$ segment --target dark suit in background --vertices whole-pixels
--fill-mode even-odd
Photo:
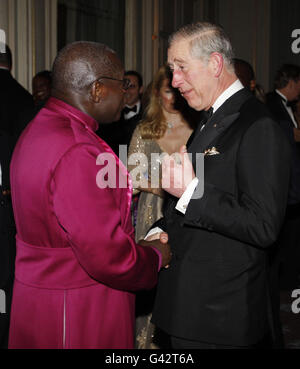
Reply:
[[[10,142],[6,133],[0,131],[0,159],[1,171],[0,202],[0,290],[5,291],[6,303],[6,311],[4,314],[0,314],[0,348],[7,348],[8,342],[8,335],[10,311],[14,273],[15,249],[15,226],[10,195],[9,172],[9,167],[11,155],[11,148],[9,144]]]
[[[0,129],[2,130],[12,137],[13,142],[16,142],[17,139],[22,130],[23,126],[20,123],[20,118],[19,118],[23,111],[29,109],[34,108],[33,99],[30,93],[26,90],[14,79],[9,70],[0,69]]]
[[[270,287],[268,281],[268,269],[267,250],[276,240],[283,221],[287,201],[290,152],[288,143],[277,124],[271,119],[266,108],[244,88],[233,95],[212,115],[202,132],[198,127],[188,149],[194,160],[196,154],[215,147],[219,154],[211,156],[207,154],[204,159],[204,194],[202,198],[191,200],[184,215],[175,209],[178,198],[171,197],[166,201],[163,219],[157,224],[168,233],[173,255],[169,269],[163,270],[160,274],[155,305],[153,313],[153,322],[159,327],[173,337],[193,341],[216,344],[219,348],[223,346],[251,346],[259,342],[275,328],[271,308]]]
[[[9,171],[10,159],[12,150],[23,127],[20,124],[20,117],[23,111],[33,108],[33,98],[13,77],[10,72],[11,64],[11,54],[9,48],[6,53],[0,55],[0,132],[0,161],[2,173],[2,184],[0,188],[0,289],[4,291],[6,296],[6,313],[0,315],[0,348],[7,348],[11,299],[14,274],[15,250],[15,227],[10,196],[9,175]]]
[[[266,104],[273,116],[280,126],[288,139],[290,143],[292,155],[291,160],[291,177],[288,202],[285,220],[278,242],[279,254],[280,284],[283,289],[295,289],[299,287],[300,267],[300,143],[296,142],[294,138],[294,130],[295,126],[290,116],[285,107],[282,97],[275,91],[267,94]]]

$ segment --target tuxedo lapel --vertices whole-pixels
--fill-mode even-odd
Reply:
[[[226,101],[212,116],[207,122],[205,126],[202,131],[200,125],[197,129],[188,149],[189,152],[204,152],[207,148],[210,143],[214,140],[222,133],[229,128],[232,123],[238,118],[240,114],[239,111],[244,102],[252,96],[250,92],[246,89],[242,89],[235,94]]]

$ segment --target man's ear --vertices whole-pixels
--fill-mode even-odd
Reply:
[[[219,53],[215,52],[210,55],[210,61],[214,75],[217,79],[221,74],[223,69],[224,63],[224,61],[222,55]]]
[[[105,85],[99,82],[100,81],[95,81],[92,86],[90,93],[90,98],[91,98],[93,102],[98,103],[102,100],[105,95],[106,91]]]

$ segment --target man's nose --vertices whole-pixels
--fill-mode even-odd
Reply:
[[[179,71],[175,71],[174,69],[173,74],[172,83],[172,87],[176,88],[180,87],[181,82],[182,84],[182,79],[181,75]]]

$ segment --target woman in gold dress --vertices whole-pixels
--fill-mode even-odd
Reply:
[[[184,118],[188,116],[192,118],[193,114],[189,114],[189,109],[182,97],[172,88],[171,83],[172,77],[171,72],[166,65],[160,68],[153,81],[149,104],[146,110],[146,116],[136,128],[130,144],[128,156],[128,167],[133,181],[134,195],[139,193],[139,197],[136,222],[135,227],[136,242],[145,237],[149,229],[162,215],[162,209],[164,193],[160,186],[160,168],[161,154],[165,152],[170,155],[179,152],[180,147],[186,143],[192,132],[192,123],[193,119]],[[153,299],[155,291],[149,292],[142,292],[137,295],[136,348],[159,348],[153,341],[154,333],[154,327],[150,321]]]

